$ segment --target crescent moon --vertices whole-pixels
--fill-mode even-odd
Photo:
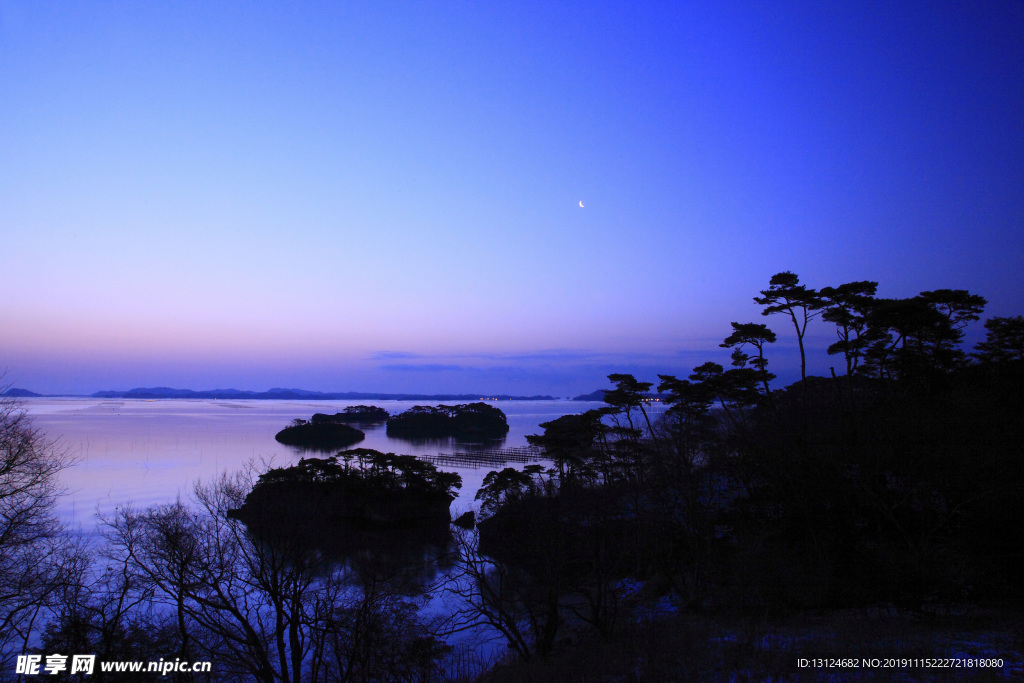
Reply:
[[[584,206],[583,202],[581,201],[580,200],[579,205],[582,209]]]

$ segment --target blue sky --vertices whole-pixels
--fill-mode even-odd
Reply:
[[[43,392],[79,392],[158,385],[260,389],[283,385],[325,390],[574,394],[598,388],[610,371],[685,374],[702,360],[728,358],[718,346],[733,321],[767,321],[782,337],[770,360],[782,380],[797,377],[793,340],[781,318],[762,319],[752,299],[778,271],[791,270],[814,287],[877,279],[882,296],[909,296],[930,288],[965,288],[989,298],[988,316],[1024,314],[1024,2],[886,2],[460,3],[0,2],[0,269],[4,274],[0,360],[8,382]],[[811,332],[819,349],[831,342],[827,325]],[[830,362],[821,351],[810,369],[825,372]]]

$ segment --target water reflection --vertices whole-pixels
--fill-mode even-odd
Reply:
[[[449,452],[453,450],[481,450],[501,448],[507,442],[507,437],[486,440],[472,439],[462,439],[458,437],[426,438],[420,438],[397,436],[389,436],[389,439],[403,445],[412,446],[418,451]]]
[[[354,584],[386,583],[395,591],[409,596],[422,594],[433,582],[453,568],[455,547],[449,523],[430,523],[396,528],[375,528],[350,522],[337,522],[333,524],[270,524],[248,521],[247,526],[257,542],[264,543],[280,556],[306,556],[312,552],[320,557],[324,571],[345,570]]]
[[[297,418],[308,419],[315,413],[339,412],[358,401],[312,401],[169,399],[157,400],[134,399],[36,398],[23,401],[35,424],[47,437],[57,439],[79,457],[79,463],[62,477],[69,494],[60,500],[60,514],[76,525],[92,528],[96,509],[107,513],[129,501],[140,507],[189,498],[196,481],[212,481],[225,472],[236,472],[254,462],[259,470],[296,462],[302,452],[275,442],[275,434]],[[433,458],[441,454],[527,446],[526,435],[540,433],[539,424],[569,413],[581,412],[601,405],[587,402],[553,401],[504,401],[497,405],[506,413],[510,430],[504,439],[492,441],[441,439],[410,441],[389,437],[381,425],[368,429],[360,447]],[[468,509],[488,469],[467,465],[444,466],[463,476],[463,488],[452,506],[453,515]],[[421,401],[383,401],[378,404],[393,414],[401,413]]]

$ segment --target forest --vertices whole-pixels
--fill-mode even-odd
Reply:
[[[967,326],[981,319],[986,299],[963,290],[939,289],[901,300],[876,297],[878,283],[863,281],[813,289],[782,271],[754,299],[761,312],[797,341],[801,379],[787,387],[775,387],[771,350],[781,334],[758,322],[734,322],[720,346],[731,351],[731,367],[706,361],[685,377],[659,374],[657,383],[612,373],[602,407],[546,422],[528,441],[545,453],[546,463],[489,472],[477,494],[476,527],[449,527],[425,541],[401,521],[446,504],[461,481],[413,458],[359,449],[269,472],[247,471],[196,486],[194,501],[143,508],[124,507],[102,520],[103,543],[90,545],[63,530],[53,513],[57,474],[73,460],[34,428],[13,399],[4,401],[0,421],[0,680],[12,679],[16,654],[93,651],[101,659],[212,660],[213,674],[174,672],[171,681],[563,680],[621,673],[653,680],[742,675],[754,678],[796,676],[796,655],[828,655],[820,640],[804,647],[791,641],[774,657],[765,635],[797,622],[821,633],[852,613],[878,633],[889,623],[911,624],[915,634],[958,628],[1016,629],[1019,654],[1024,467],[1024,317],[994,317],[983,322],[987,338],[969,350],[963,348]],[[496,667],[450,645],[453,636],[485,628],[499,636],[508,655]],[[827,352],[836,362],[828,377],[807,376],[806,334],[812,324],[836,330]],[[257,524],[252,509],[259,502],[275,524]],[[655,390],[667,409],[654,416],[649,402]],[[673,605],[663,616],[650,616],[654,605]],[[331,535],[359,542],[318,543]],[[315,516],[314,533],[299,532]],[[878,643],[862,633],[862,647]]]

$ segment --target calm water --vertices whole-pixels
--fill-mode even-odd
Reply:
[[[297,462],[302,453],[276,442],[274,435],[296,418],[308,419],[316,412],[335,413],[350,405],[370,402],[396,414],[424,401],[247,401],[167,399],[161,400],[49,399],[26,399],[24,404],[39,429],[78,456],[78,464],[64,473],[63,482],[70,492],[60,503],[59,512],[75,526],[92,527],[97,510],[108,511],[129,501],[140,507],[173,501],[178,494],[187,499],[196,481],[210,481],[223,472],[238,471],[251,461],[283,466]],[[504,411],[510,426],[508,437],[494,447],[518,447],[527,446],[526,435],[540,433],[539,424],[569,413],[581,412],[602,404],[562,401],[507,401],[491,403]],[[367,439],[355,446],[405,454],[428,455],[467,449],[464,445],[449,440],[415,443],[388,437],[383,426],[362,427]],[[488,469],[444,467],[463,475],[463,487],[452,507],[453,513],[468,509]]]

